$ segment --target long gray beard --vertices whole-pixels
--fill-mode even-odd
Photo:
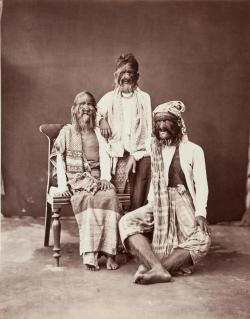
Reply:
[[[95,127],[93,118],[88,116],[84,114],[79,120],[78,118],[78,121],[79,129],[85,131],[92,131],[94,128]]]

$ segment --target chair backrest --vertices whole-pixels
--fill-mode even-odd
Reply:
[[[41,124],[39,128],[40,132],[44,134],[48,139],[48,173],[47,190],[47,194],[51,185],[56,184],[53,180],[53,178],[52,169],[53,169],[52,164],[50,160],[50,156],[55,140],[57,137],[64,124]]]
[[[61,129],[64,125],[65,124],[41,124],[39,128],[40,132],[41,132],[46,135],[46,136],[52,143],[52,145],[54,141],[58,135]]]

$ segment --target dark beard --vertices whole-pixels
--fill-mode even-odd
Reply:
[[[159,146],[177,146],[180,142],[181,138],[182,137],[178,135],[169,137],[170,138],[164,139],[160,138],[159,134],[158,133],[157,131],[155,134],[155,135],[157,142]]]
[[[172,145],[172,138],[165,139],[159,138],[161,137],[157,134],[156,133],[156,138],[159,145],[164,146],[168,145]]]

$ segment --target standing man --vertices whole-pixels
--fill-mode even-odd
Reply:
[[[120,221],[119,225],[122,242],[130,252],[138,257],[141,263],[134,277],[134,282],[140,284],[149,284],[161,282],[167,282],[171,280],[171,275],[182,272],[189,272],[191,267],[202,259],[208,251],[211,242],[208,225],[206,219],[206,210],[208,190],[204,154],[201,147],[187,140],[185,125],[181,115],[185,108],[184,104],[178,100],[159,105],[153,112],[153,136],[151,144],[152,180],[148,198],[148,204],[123,216]],[[144,235],[153,230],[153,238],[152,245]]]
[[[52,160],[56,155],[56,167],[58,183],[58,191],[63,196],[71,196],[71,203],[78,224],[80,240],[80,253],[83,257],[83,263],[86,267],[86,269],[94,271],[99,269],[98,258],[102,255],[106,255],[106,268],[113,271],[119,267],[114,258],[117,252],[118,241],[119,237],[118,230],[118,222],[120,217],[119,210],[119,202],[115,192],[114,187],[110,182],[111,176],[111,167],[105,139],[101,136],[99,129],[95,127],[96,109],[96,103],[92,94],[88,92],[84,91],[78,94],[75,99],[71,111],[72,124],[65,125],[61,130],[54,144],[54,152],[52,152]]]
[[[97,105],[98,110],[97,121],[103,136],[108,140],[109,150],[112,160],[112,169],[113,181],[118,192],[123,193],[126,183],[129,177],[132,186],[131,209],[133,210],[145,204],[146,203],[150,182],[150,157],[146,150],[145,141],[151,136],[152,130],[151,107],[151,102],[149,94],[139,89],[138,85],[139,73],[139,65],[133,54],[124,54],[117,59],[116,70],[114,74],[115,82],[115,89],[105,94],[100,100]]]

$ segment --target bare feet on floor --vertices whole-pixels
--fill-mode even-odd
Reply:
[[[107,257],[106,266],[107,269],[110,270],[115,270],[119,268],[119,266],[114,259],[115,258],[110,257]]]
[[[92,271],[96,271],[100,269],[100,267],[96,265],[97,266],[89,264],[85,264],[85,268],[88,270]]]
[[[146,273],[149,269],[147,267],[142,264],[140,264],[134,276],[134,282],[136,282],[137,277],[142,274]]]
[[[91,271],[95,271],[100,269],[99,265],[98,264],[98,253],[96,252],[88,252],[83,254],[83,264],[84,264],[86,269]]]
[[[171,276],[169,272],[162,267],[161,266],[157,266],[146,272],[141,272],[143,271],[142,267],[139,272],[139,268],[134,278],[134,282],[138,284],[144,284],[144,285],[148,284],[161,283],[170,282],[171,278]],[[144,269],[145,271],[145,267],[143,265]]]

